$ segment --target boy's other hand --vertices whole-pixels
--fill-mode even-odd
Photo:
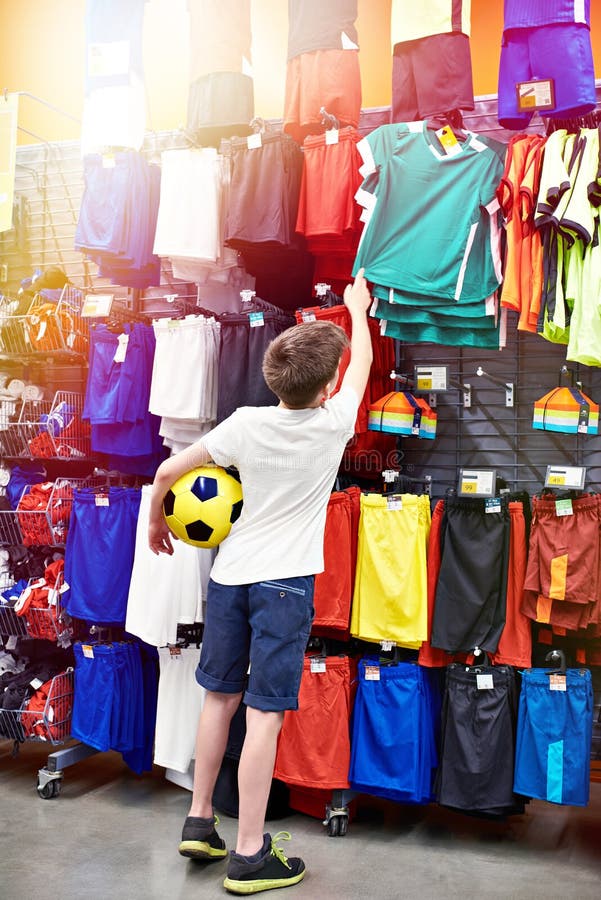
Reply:
[[[148,542],[151,550],[157,555],[161,553],[172,555],[174,551],[172,543],[172,539],[177,539],[171,532],[163,518],[162,517],[154,521],[149,522]]]
[[[350,313],[366,313],[372,301],[370,293],[367,287],[367,283],[364,277],[364,268],[361,268],[358,272],[352,285],[347,285],[344,291],[344,302]]]

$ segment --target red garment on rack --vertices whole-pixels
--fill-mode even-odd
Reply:
[[[352,508],[358,501],[354,489],[352,493],[348,491],[336,492],[332,494],[328,503],[324,539],[324,571],[315,577],[314,607],[315,613],[311,634],[347,641],[350,635],[349,630],[354,573],[356,565],[356,552],[357,538],[353,534],[355,519]]]
[[[43,577],[33,582],[23,591],[15,605],[15,611],[16,615],[25,617],[27,631],[30,637],[52,641],[57,641],[58,634],[64,629],[60,620],[59,590],[64,585],[64,559],[60,558],[47,566]]]
[[[353,698],[352,683],[356,676],[356,662],[348,657],[324,657],[326,672],[311,672],[311,657],[305,657],[299,695],[299,709],[294,712],[287,710],[279,739],[274,776],[288,784],[316,788],[340,789],[349,788],[348,775],[350,760],[350,720]]]

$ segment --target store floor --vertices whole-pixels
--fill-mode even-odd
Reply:
[[[463,817],[437,807],[411,808],[376,801],[351,824],[344,838],[329,838],[320,821],[296,813],[270,824],[271,832],[292,831],[293,842],[283,847],[304,856],[308,871],[302,884],[271,895],[302,900],[372,900],[444,900],[455,898],[522,900],[598,899],[601,895],[601,784],[591,785],[591,804],[585,809],[557,807],[534,801],[525,815],[502,824]],[[37,769],[45,764],[48,749],[38,744],[26,744],[14,760],[10,745],[0,742],[0,899],[5,900],[101,900],[211,900],[230,896],[221,888],[226,862],[203,865],[181,858],[176,850],[190,794],[162,779],[162,769],[142,779],[129,772],[117,754],[101,754],[66,770],[60,797],[41,801],[36,792]],[[236,821],[223,816],[220,832],[231,847],[235,837]]]

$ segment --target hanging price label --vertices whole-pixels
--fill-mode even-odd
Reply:
[[[557,500],[555,504],[555,512],[558,517],[569,516],[573,515],[573,508],[571,499],[564,499],[562,500]]]
[[[91,659],[94,659],[94,654],[93,647],[90,645],[82,645],[82,650],[84,657]]]
[[[564,692],[567,690],[567,686],[566,675],[560,674],[550,674],[549,679],[549,687],[551,691],[559,691]]]
[[[548,466],[546,472],[545,487],[559,487],[568,490],[583,490],[586,476],[586,467]]]
[[[264,314],[261,312],[253,312],[248,314],[251,327],[260,327],[264,326]]]
[[[477,690],[487,690],[494,688],[493,674],[476,674]]]
[[[364,671],[364,677],[366,681],[380,681],[380,667],[376,665],[366,665]]]
[[[247,146],[249,150],[261,148],[262,144],[262,138],[260,133],[255,133],[248,136],[247,139]]]
[[[387,499],[387,508],[389,511],[394,510],[402,510],[403,506],[401,497],[389,496]]]
[[[448,391],[448,366],[436,367],[416,366],[414,370],[414,381],[417,391],[438,392]]]
[[[326,673],[326,663],[325,659],[316,658],[312,658],[310,662],[310,670],[312,674],[321,674]]]
[[[475,470],[461,469],[459,479],[459,496],[484,497],[494,497],[495,493],[496,479],[496,472],[489,470]]]

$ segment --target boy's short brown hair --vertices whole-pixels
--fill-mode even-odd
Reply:
[[[343,352],[350,342],[342,328],[332,323],[316,321],[294,326],[283,332],[270,343],[265,353],[263,361],[263,374],[268,387],[290,408],[302,408],[314,401],[319,391],[325,387],[334,377]]]

